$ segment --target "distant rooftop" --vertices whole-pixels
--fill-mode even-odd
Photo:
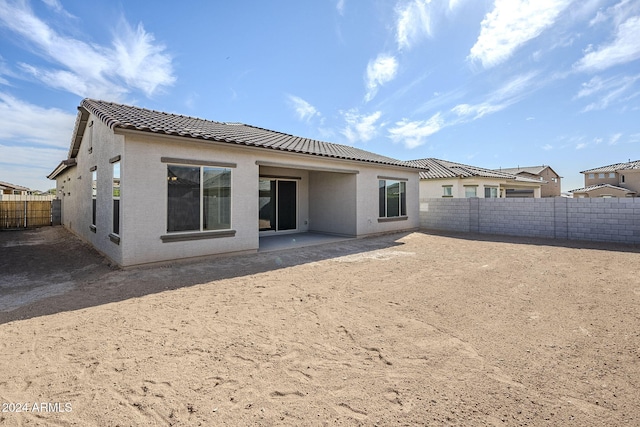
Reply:
[[[618,163],[582,171],[579,173],[598,173],[615,172],[621,170],[627,170],[640,169],[640,160],[635,160],[637,161],[632,161],[624,163]]]
[[[408,162],[427,170],[420,171],[420,179],[467,178],[476,177],[506,179],[527,182],[534,182],[539,183],[540,181],[528,178],[519,177],[514,174],[505,172],[452,162],[434,158],[426,158],[424,159],[412,160]]]

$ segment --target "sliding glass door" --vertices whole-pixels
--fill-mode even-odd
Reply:
[[[259,231],[278,231],[293,230],[297,229],[297,182],[293,180],[286,180],[271,178],[260,178],[259,185]]]

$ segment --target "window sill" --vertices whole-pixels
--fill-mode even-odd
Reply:
[[[398,217],[390,217],[378,218],[378,222],[381,223],[387,222],[402,221],[408,220],[408,216],[400,216]]]
[[[110,240],[115,243],[119,245],[120,243],[120,237],[118,235],[111,233],[109,235]]]
[[[97,229],[98,228],[94,225],[90,225],[90,230],[94,233],[96,233]]]
[[[236,231],[234,230],[223,230],[219,231],[196,232],[173,234],[168,234],[160,236],[163,243],[197,240],[206,239],[216,238],[235,237]]]
[[[453,196],[451,195],[443,195],[442,198],[453,198]]]

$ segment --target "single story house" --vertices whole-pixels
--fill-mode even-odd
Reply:
[[[561,176],[548,165],[543,165],[539,166],[531,166],[511,168],[501,168],[497,170],[521,177],[533,179],[542,182],[541,189],[541,197],[561,197]]]
[[[0,201],[3,195],[10,196],[25,196],[31,194],[31,190],[29,188],[9,183],[0,181]]]
[[[471,197],[488,198],[523,197],[540,197],[542,181],[499,171],[432,158],[427,158],[409,161],[411,163],[424,169],[420,173],[420,198],[467,198]]]
[[[313,232],[358,237],[419,228],[419,168],[415,165],[348,146],[308,139],[239,123],[224,123],[85,98],[80,105],[68,155],[47,178],[56,179],[58,196],[62,201],[62,224],[119,265],[128,266],[218,254],[257,251],[262,237],[287,233]]]

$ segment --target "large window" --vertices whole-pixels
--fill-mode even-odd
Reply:
[[[171,232],[182,231],[197,231],[226,230],[231,228],[231,170],[226,168],[211,167],[167,165],[168,195],[167,230]]]
[[[379,217],[393,217],[406,216],[406,182],[394,180],[379,180]]]
[[[113,211],[112,232],[117,235],[121,234],[120,233],[120,195],[121,197],[120,188],[120,162],[116,160],[113,164],[112,194],[113,206]]]

